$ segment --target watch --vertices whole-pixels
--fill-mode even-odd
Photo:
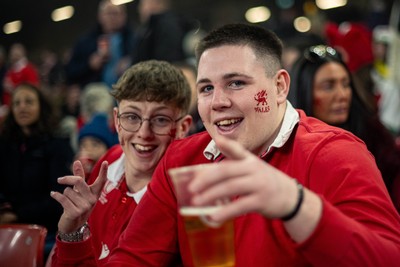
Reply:
[[[58,235],[61,241],[68,242],[79,242],[84,241],[88,239],[90,235],[90,229],[88,223],[86,223],[76,231],[71,233],[65,233],[58,231]]]

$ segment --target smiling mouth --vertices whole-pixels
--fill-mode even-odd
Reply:
[[[223,120],[216,123],[217,126],[229,126],[233,124],[235,124],[243,120],[241,119],[229,119],[227,120]]]
[[[227,130],[231,130],[237,126],[243,119],[237,118],[235,119],[228,119],[219,121],[215,123],[218,128],[220,129]]]
[[[15,117],[22,118],[29,118],[30,116],[30,114],[28,113],[21,113],[19,114]]]
[[[138,144],[134,144],[133,147],[134,145],[135,150],[139,152],[140,153],[146,153],[154,151],[157,147],[158,146],[146,146]]]
[[[336,108],[338,109],[334,109],[333,112],[334,113],[338,114],[347,113],[348,112],[348,108]]]

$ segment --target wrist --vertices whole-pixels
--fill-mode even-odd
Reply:
[[[280,219],[285,222],[290,220],[292,219],[298,214],[303,203],[304,197],[304,187],[299,183],[297,179],[295,179],[296,183],[297,193],[297,200],[295,205],[290,212],[286,215],[281,217]]]
[[[61,241],[66,242],[79,242],[84,241],[88,239],[90,235],[90,229],[88,223],[86,223],[82,226],[76,231],[70,233],[66,233],[59,231],[58,232],[58,236]]]

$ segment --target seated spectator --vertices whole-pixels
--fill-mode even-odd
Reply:
[[[80,114],[78,119],[79,123],[78,127],[80,128],[92,119],[95,114],[102,113],[107,115],[108,122],[110,126],[114,125],[112,114],[113,112],[113,107],[115,106],[115,102],[113,98],[110,94],[111,88],[104,83],[99,82],[97,83],[92,83],[88,84],[84,87],[82,92],[80,96]]]
[[[350,71],[338,52],[329,46],[320,45],[307,48],[294,66],[291,73],[292,81],[289,95],[289,99],[296,108],[303,109],[307,115],[315,117],[331,125],[337,126],[350,131],[364,141],[375,158],[377,165],[381,172],[386,185],[399,212],[400,212],[400,151],[396,146],[393,136],[380,121],[378,115],[369,111],[355,89]]]
[[[372,32],[364,23],[347,21],[338,24],[334,22],[328,21],[324,28],[324,35],[326,38],[327,44],[337,50],[342,56],[343,60],[346,64],[352,76],[353,82],[360,98],[364,102],[364,106],[373,112],[377,112],[378,108],[377,102],[374,91],[375,86],[372,77],[371,72],[373,68],[373,64],[374,56],[372,46]]]
[[[108,118],[106,114],[100,113],[91,118],[93,119],[87,123],[80,129],[78,137],[78,151],[75,159],[80,160],[83,166],[84,172],[86,178],[90,177],[91,172],[93,167],[100,158],[106,153],[109,148],[118,143],[118,138],[117,134],[114,130],[109,127]]]
[[[125,229],[140,200],[147,190],[147,186],[157,165],[167,148],[174,139],[182,138],[187,135],[191,122],[191,118],[188,114],[191,92],[187,81],[180,70],[166,62],[153,60],[138,63],[127,70],[113,87],[112,94],[118,103],[118,107],[114,108],[114,120],[120,143],[112,147],[98,162],[92,172],[88,185],[84,182],[84,174],[82,166],[78,161],[74,163],[74,176],[68,176],[59,180],[61,184],[69,185],[62,195],[60,192],[52,192],[52,197],[58,201],[64,207],[64,212],[59,221],[59,233],[51,262],[52,266],[78,265],[83,266],[103,266],[108,262],[110,253],[117,245],[119,237]],[[86,257],[79,257],[82,252]],[[90,196],[85,194],[90,192]]]
[[[50,104],[43,95],[41,90],[31,84],[19,84],[13,92],[11,100],[11,109],[0,129],[0,193],[4,198],[3,203],[7,208],[7,214],[0,213],[0,222],[5,223],[31,223],[45,226],[48,232],[47,244],[46,248],[48,252],[53,245],[57,227],[57,222],[62,212],[57,202],[51,198],[49,192],[56,190],[63,190],[64,187],[57,183],[57,178],[69,174],[73,158],[73,152],[68,139],[59,137],[55,133],[58,127],[57,120],[52,117],[55,113]]]
[[[9,66],[7,71],[2,82],[3,84],[3,90],[2,101],[3,105],[10,107],[11,103],[11,97],[12,93],[19,84],[24,83],[29,83],[38,86],[40,81],[38,72],[36,67],[33,63],[29,61],[26,50],[24,45],[20,43],[16,43],[11,46],[9,53]]]
[[[68,87],[66,102],[67,106],[64,106],[74,113],[68,113],[67,109],[64,109],[64,116],[61,123],[64,133],[71,137],[71,144],[75,151],[78,151],[77,137],[81,128],[87,123],[97,114],[101,113],[106,115],[108,124],[110,129],[115,132],[114,123],[112,115],[113,109],[115,102],[110,93],[111,88],[104,83],[100,82],[86,84],[81,93],[79,86],[75,84]]]

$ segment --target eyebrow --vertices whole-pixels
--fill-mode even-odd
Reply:
[[[253,79],[253,77],[242,73],[234,72],[232,73],[228,73],[223,75],[223,80],[228,80],[237,77],[243,77],[247,79]],[[207,78],[204,78],[197,81],[196,84],[205,83],[210,83],[211,81],[211,80]]]
[[[125,111],[122,113],[134,113],[132,112],[142,113],[143,111],[142,109],[138,107],[131,104],[128,105],[124,108],[129,110],[130,111]],[[172,108],[167,105],[162,105],[157,107],[152,110],[152,112],[158,112],[168,110],[172,110]],[[120,110],[121,110],[120,106],[119,109]]]
[[[348,77],[339,78],[333,77],[328,77],[330,78],[326,78],[319,80],[321,81],[316,81],[317,83],[321,83],[328,82],[333,83],[337,81],[341,82],[346,81],[344,82],[349,82],[352,80]]]

